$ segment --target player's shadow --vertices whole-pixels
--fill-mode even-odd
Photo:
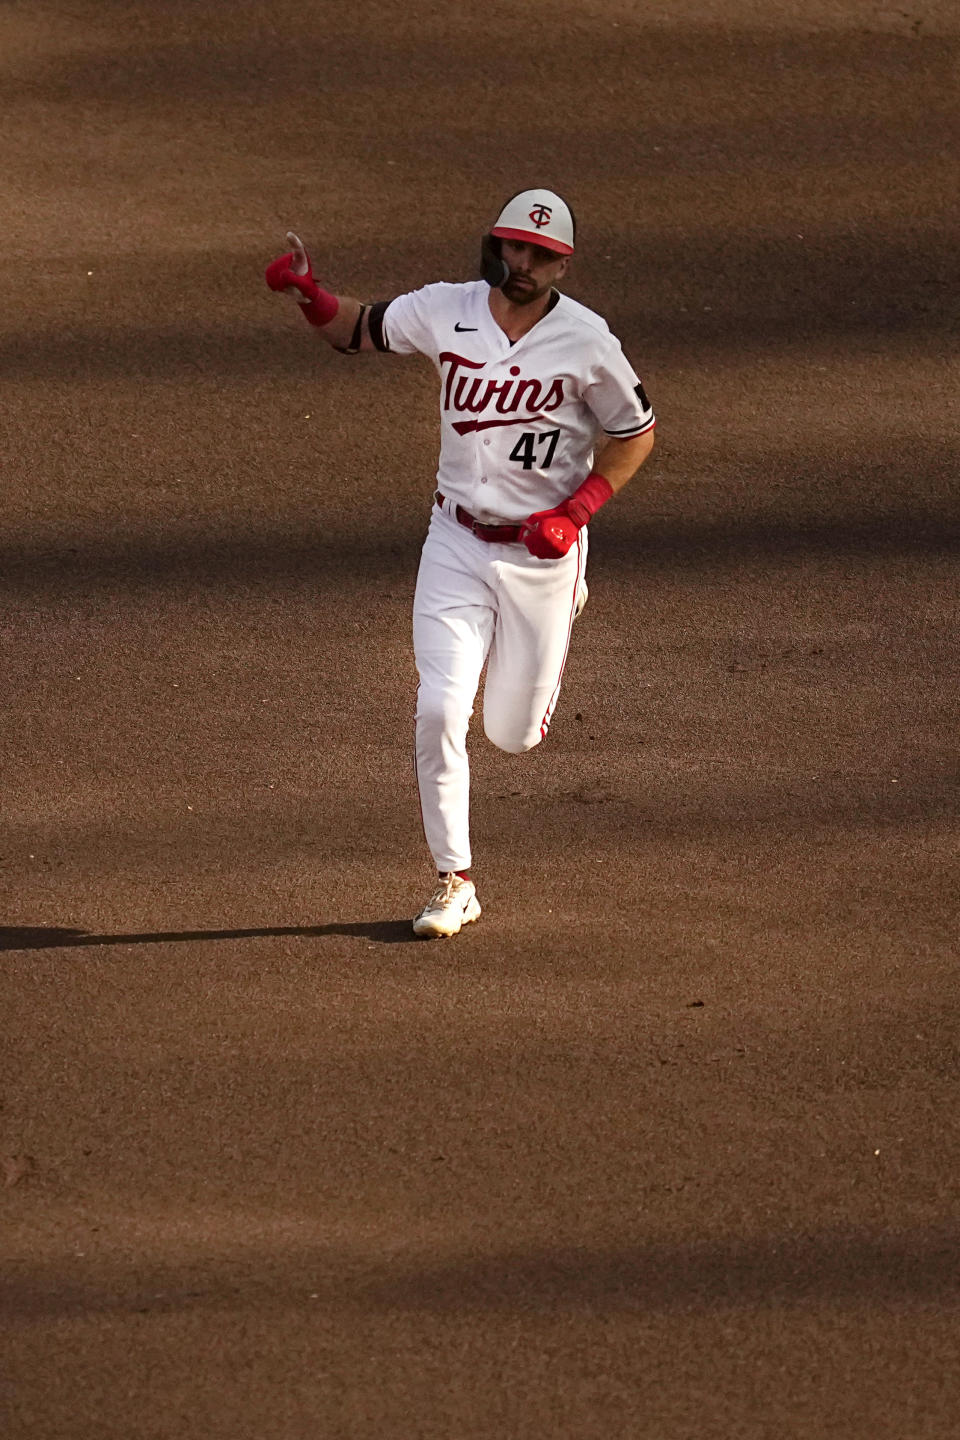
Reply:
[[[417,943],[409,919],[336,923],[313,926],[104,934],[66,927],[0,927],[0,951],[8,951],[119,945],[152,944],[198,941],[210,941],[281,937],[314,938],[336,935],[360,938],[382,944]]]

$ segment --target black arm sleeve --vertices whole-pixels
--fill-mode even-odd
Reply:
[[[376,350],[382,352],[387,352],[390,348],[384,332],[383,322],[385,313],[390,301],[380,301],[371,305],[368,318],[368,327],[371,340]]]

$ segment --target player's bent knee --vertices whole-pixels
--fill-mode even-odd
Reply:
[[[544,737],[540,728],[520,731],[498,726],[485,720],[484,728],[487,738],[499,749],[512,754],[522,754],[536,747]]]

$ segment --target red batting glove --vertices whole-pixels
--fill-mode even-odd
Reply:
[[[311,301],[315,298],[315,293],[318,289],[309,271],[304,275],[299,274],[294,270],[295,254],[288,253],[273,261],[265,270],[265,279],[268,287],[277,292],[284,292],[290,289],[296,289],[299,293],[296,298]]]
[[[299,303],[306,319],[315,326],[322,327],[329,323],[339,310],[339,299],[318,286],[313,278],[310,260],[301,243],[291,231],[287,238],[295,243],[295,249],[273,261],[265,270],[265,279],[268,287],[276,292],[291,294]]]
[[[544,559],[556,559],[566,555],[576,539],[579,528],[562,507],[532,514],[522,525],[520,537],[533,557]]]
[[[579,530],[614,493],[607,479],[597,472],[592,472],[570,497],[554,509],[533,513],[522,525],[521,538],[531,554],[538,558],[560,558],[569,551]]]

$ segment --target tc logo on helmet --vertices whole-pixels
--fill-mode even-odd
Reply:
[[[538,229],[542,228],[549,223],[552,215],[552,207],[542,204],[537,204],[529,213],[529,218]]]

